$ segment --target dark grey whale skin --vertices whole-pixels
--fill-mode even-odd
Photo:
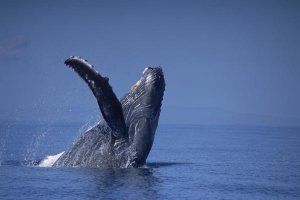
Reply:
[[[165,87],[165,83],[163,71],[160,67],[154,68],[149,67],[145,69],[140,79],[137,83],[133,85],[127,94],[119,101],[109,84],[108,78],[102,76],[85,60],[79,57],[73,56],[65,60],[65,64],[71,68],[86,82],[96,98],[104,120],[101,121],[92,128],[84,133],[73,146],[63,153],[58,160],[54,163],[53,167],[81,167],[104,168],[120,168],[139,167],[145,164],[147,158],[152,146],[159,118]]]

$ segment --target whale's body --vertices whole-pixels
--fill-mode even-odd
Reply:
[[[53,166],[60,167],[112,167],[117,168],[138,167],[144,165],[152,146],[156,130],[158,123],[165,85],[164,76],[161,68],[146,68],[143,73],[141,78],[120,101],[117,98],[108,82],[108,78],[102,76],[89,64],[84,60],[79,57],[71,57],[65,61],[65,64],[73,68],[88,85],[96,98],[104,119],[97,124],[82,135],[74,145],[60,156]]]

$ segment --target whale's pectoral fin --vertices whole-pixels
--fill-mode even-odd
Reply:
[[[114,137],[118,139],[123,139],[121,138],[127,139],[128,137],[121,104],[112,89],[108,81],[108,78],[102,76],[96,71],[92,65],[91,65],[85,60],[79,57],[73,56],[65,60],[65,64],[70,67],[86,82],[96,98],[104,119],[107,123],[110,128],[112,129]]]

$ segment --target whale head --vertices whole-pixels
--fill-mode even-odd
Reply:
[[[130,90],[121,101],[123,108],[123,113],[128,131],[129,141],[136,150],[137,154],[134,162],[139,164],[144,163],[151,149],[153,142],[159,118],[165,87],[165,82],[163,73],[162,68],[158,67],[148,67],[144,69],[144,70],[140,79],[132,86]]]
[[[159,116],[165,88],[164,74],[163,73],[162,68],[158,67],[152,68],[154,67],[148,67],[144,69],[141,77],[131,88],[128,94],[126,94],[122,104],[126,105],[130,105],[130,108],[135,112],[131,112],[130,120],[134,120],[139,117],[145,117],[153,119],[157,119]]]

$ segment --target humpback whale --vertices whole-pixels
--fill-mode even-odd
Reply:
[[[65,64],[71,68],[85,81],[95,97],[103,117],[95,126],[91,128],[81,135],[79,139],[54,162],[53,166],[58,167],[69,167],[122,168],[139,167],[145,164],[147,158],[152,146],[159,119],[160,113],[165,87],[165,82],[162,68],[158,67],[149,67],[145,68],[140,79],[135,83],[124,97],[119,100],[113,91],[108,78],[103,76],[95,70],[94,66],[90,64],[85,60],[77,56],[72,56],[65,60]]]

